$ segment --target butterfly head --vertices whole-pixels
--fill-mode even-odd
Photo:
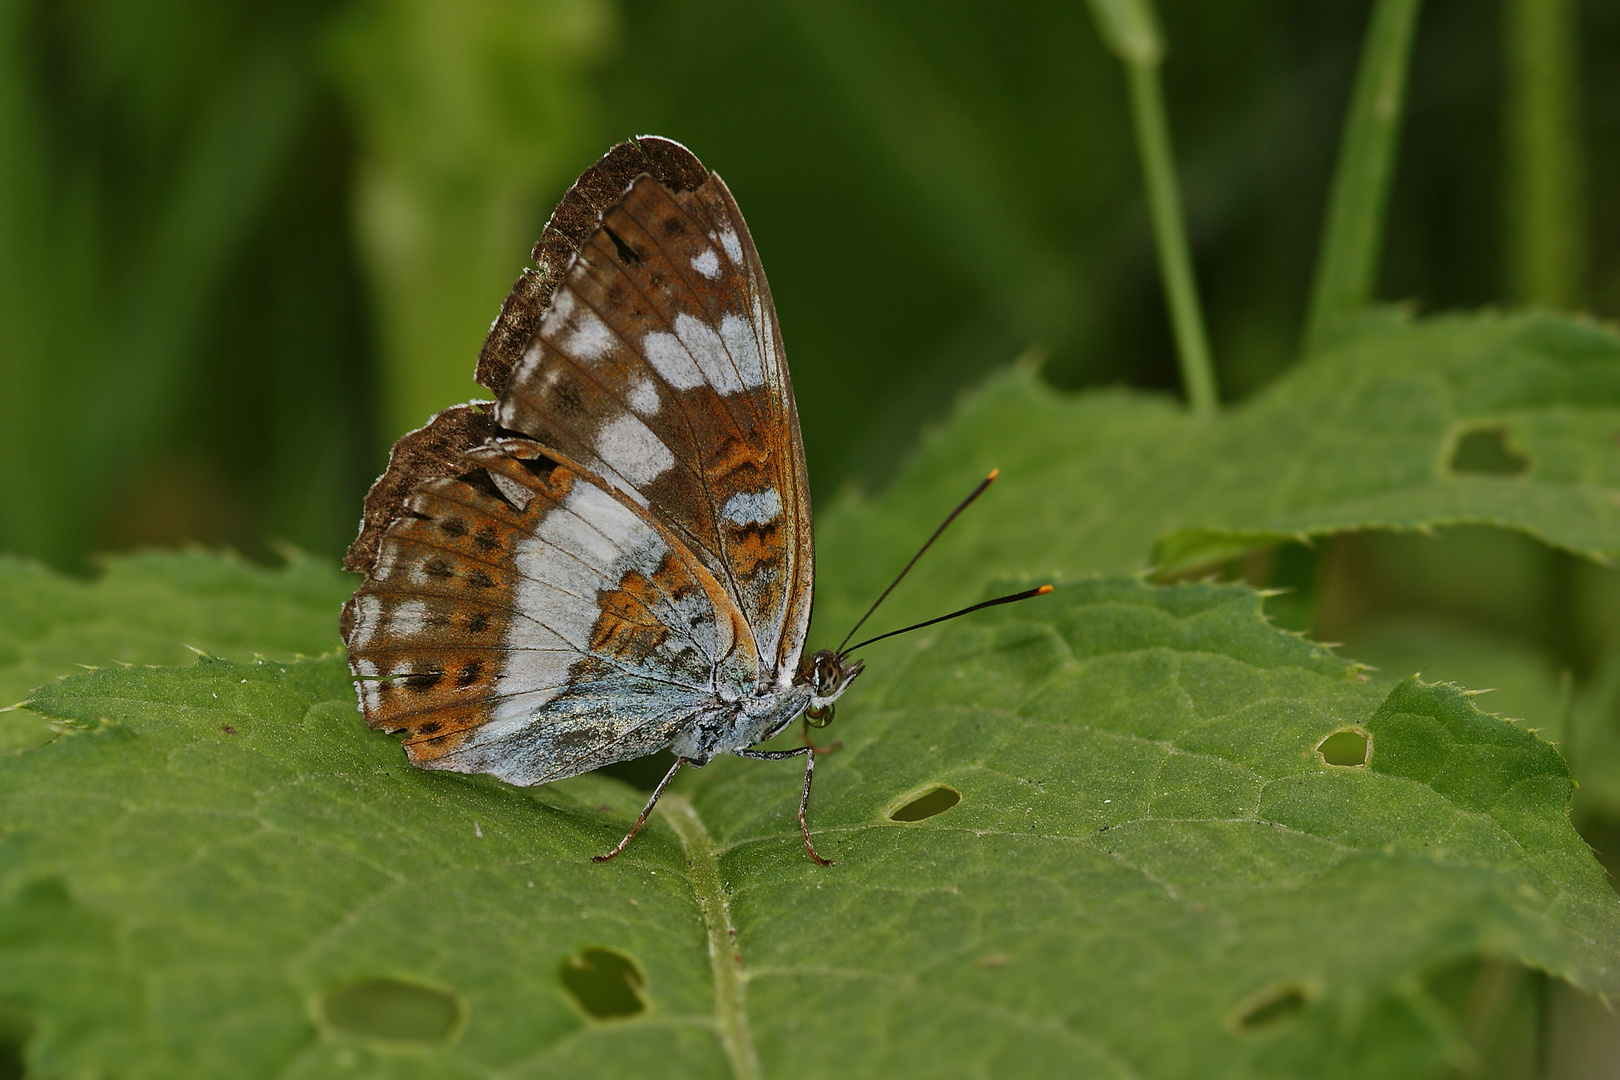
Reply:
[[[834,702],[863,670],[863,661],[851,659],[831,650],[821,650],[814,655],[800,678],[809,684],[812,696],[805,714],[811,726],[823,727],[831,723],[834,716]]]

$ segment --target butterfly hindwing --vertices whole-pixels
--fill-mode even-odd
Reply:
[[[368,573],[376,561],[379,546],[386,529],[405,512],[405,502],[414,488],[429,480],[454,474],[460,453],[488,441],[495,433],[493,413],[494,402],[474,402],[442,410],[424,427],[401,437],[392,449],[386,471],[374,484],[365,498],[360,532],[346,554],[343,565],[346,571]]]
[[[528,440],[502,439],[460,453],[453,462],[461,471],[418,484],[380,540],[371,573],[346,610],[347,637],[364,713],[372,727],[403,732],[412,762],[426,767],[490,773],[518,784],[540,783],[657,750],[712,703],[715,677],[747,683],[756,679],[755,644],[724,591],[690,551],[639,507],[576,462]]]

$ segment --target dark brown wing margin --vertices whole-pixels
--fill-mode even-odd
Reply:
[[[405,503],[412,490],[423,483],[453,475],[465,468],[457,463],[461,453],[483,443],[495,434],[492,402],[473,402],[440,411],[422,428],[402,436],[393,447],[385,473],[375,481],[365,498],[360,532],[346,553],[343,569],[366,574],[375,566],[381,541],[389,526],[406,512]]]
[[[615,146],[580,176],[555,209],[531,255],[536,267],[524,269],[487,336],[478,359],[475,379],[498,396],[504,392],[512,371],[538,329],[540,321],[573,256],[598,227],[602,213],[620,199],[639,174],[647,173],[674,192],[693,190],[707,180],[709,173],[696,156],[679,143],[653,136],[640,136]]]

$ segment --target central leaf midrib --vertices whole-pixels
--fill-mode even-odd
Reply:
[[[658,806],[679,837],[689,863],[687,878],[700,904],[707,933],[714,993],[716,1029],[736,1080],[761,1080],[760,1068],[754,1049],[744,1001],[744,983],[733,940],[734,934],[719,863],[719,851],[691,802],[679,794],[666,794]]]

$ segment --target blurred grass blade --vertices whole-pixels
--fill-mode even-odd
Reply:
[[[0,341],[6,371],[1,415],[5,512],[0,528],[0,546],[71,562],[91,543],[107,496],[145,460],[180,410],[189,358],[224,278],[275,186],[312,91],[296,42],[282,35],[266,39],[206,104],[181,153],[180,166],[149,226],[138,227],[106,251],[108,229],[91,168],[71,158],[54,163],[35,120],[41,105],[21,57],[16,9],[8,7],[0,82],[0,201],[7,240],[0,275]],[[73,438],[62,438],[65,423],[72,423]]]
[[[1141,63],[1127,64],[1132,94],[1132,109],[1154,225],[1155,237],[1185,390],[1194,413],[1212,416],[1218,405],[1213,366],[1203,320],[1181,206],[1157,66]]]
[[[1404,101],[1409,56],[1422,0],[1378,0],[1370,21],[1343,134],[1316,271],[1304,342],[1305,351],[1315,350],[1343,319],[1365,306],[1375,289],[1388,191],[1393,174]]]
[[[1087,0],[1105,45],[1128,64],[1156,65],[1162,60],[1164,50],[1162,32],[1150,0]]]
[[[1504,45],[1507,76],[1506,111],[1506,289],[1511,300],[1567,309],[1579,306],[1585,265],[1584,164],[1578,119],[1578,54],[1576,8],[1573,0],[1509,0],[1504,9]]]
[[[1217,392],[1176,179],[1174,161],[1158,69],[1164,53],[1163,40],[1150,0],[1089,0],[1103,40],[1124,62],[1129,79],[1134,127],[1153,221],[1157,249],[1186,394],[1195,415],[1212,415],[1217,407]]]
[[[480,342],[543,226],[547,201],[560,196],[571,176],[602,151],[587,138],[592,110],[585,74],[607,45],[613,13],[604,0],[566,0],[538,5],[512,0],[467,5],[456,0],[355,4],[335,23],[328,41],[328,61],[347,98],[362,146],[355,196],[357,242],[374,289],[383,355],[383,434],[392,439],[452,403],[487,394],[471,378]]]
[[[41,416],[38,404],[49,396],[43,384],[50,365],[37,361],[46,355],[49,319],[48,262],[53,246],[49,241],[47,181],[40,111],[29,87],[23,55],[23,5],[0,4],[0,235],[6,238],[0,246],[0,463],[0,501],[6,509],[0,516],[0,548],[40,550],[48,539],[48,504],[36,487],[33,471],[19,466],[34,459],[32,448],[44,439],[52,420]]]
[[[125,273],[108,334],[105,367],[88,407],[87,430],[83,432],[83,468],[88,476],[103,472],[106,458],[129,446],[146,446],[165,426],[179,399],[188,353],[231,259],[261,215],[312,97],[313,83],[295,40],[274,37],[261,45],[203,114],[149,243]]]

